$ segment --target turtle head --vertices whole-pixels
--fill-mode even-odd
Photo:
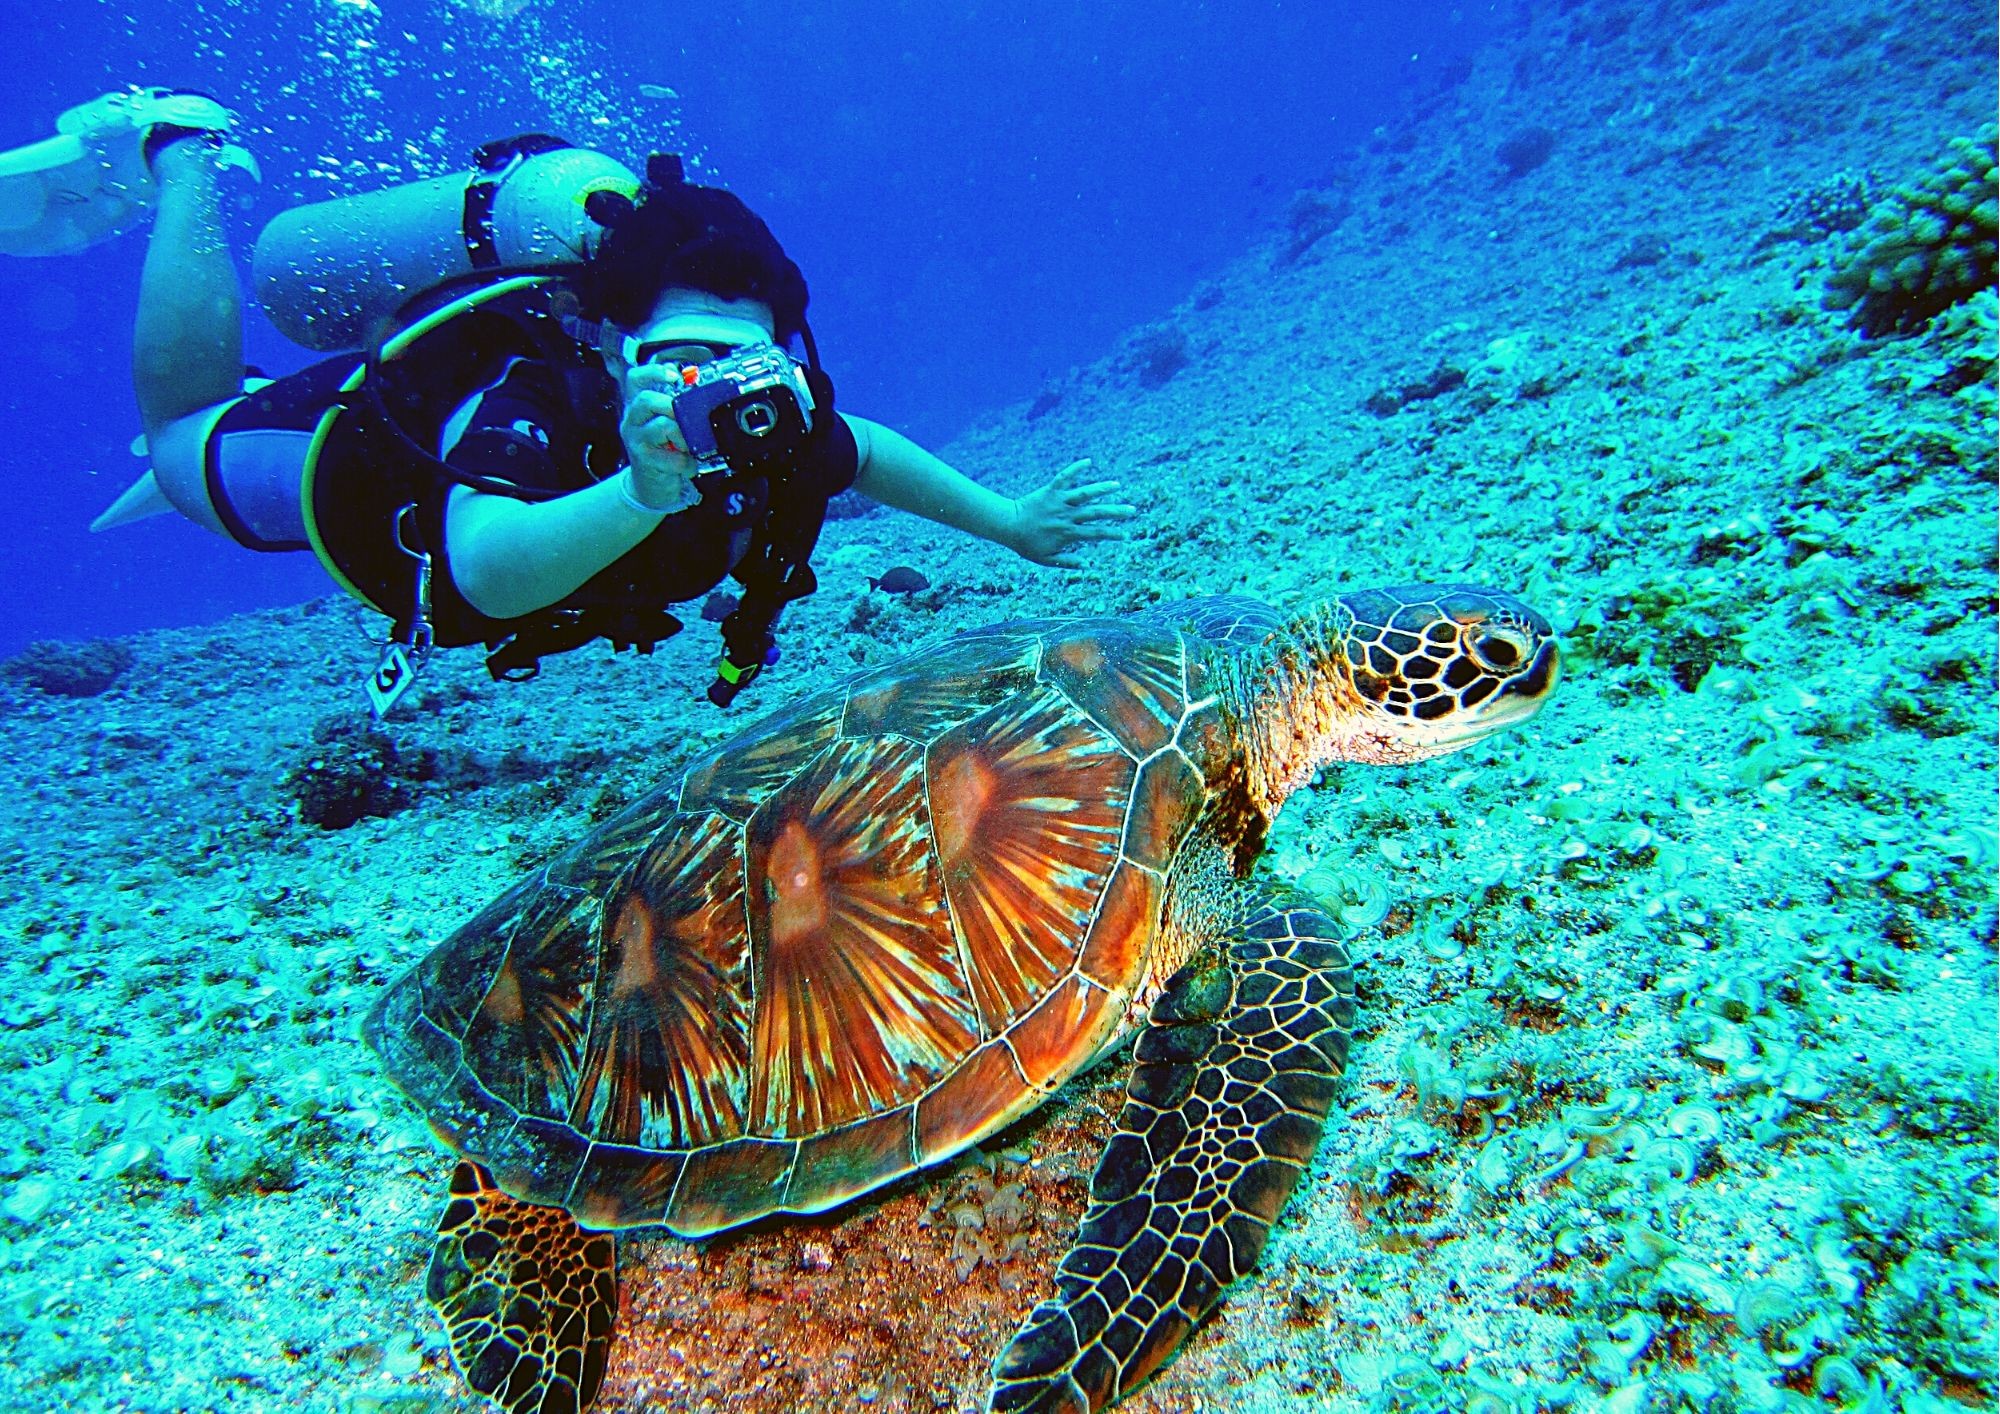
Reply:
[[[1550,623],[1511,595],[1474,586],[1448,584],[1403,586],[1346,594],[1322,606],[1303,634],[1327,716],[1321,759],[1403,763],[1459,750],[1496,731],[1519,724],[1538,712],[1560,679],[1560,654]]]
[[[1317,603],[1249,663],[1243,701],[1251,793],[1268,813],[1330,761],[1404,764],[1451,752],[1531,717],[1551,694],[1560,677],[1560,655],[1549,623],[1511,595],[1467,585],[1412,585],[1353,593]]]

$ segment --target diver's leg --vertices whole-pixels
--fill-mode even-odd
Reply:
[[[144,263],[134,338],[134,381],[144,429],[150,439],[171,421],[241,395],[243,373],[242,296],[222,227],[215,148],[199,136],[170,143],[154,156],[153,169],[159,188],[156,222]]]

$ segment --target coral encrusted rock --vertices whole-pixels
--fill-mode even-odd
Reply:
[[[1996,127],[1988,124],[1976,137],[1955,139],[1939,167],[1913,187],[1899,189],[1879,204],[1830,280],[1824,303],[1829,309],[1852,309],[1851,323],[1869,337],[1914,332],[1934,317],[1996,282]]]

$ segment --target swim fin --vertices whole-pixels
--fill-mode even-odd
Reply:
[[[212,97],[158,88],[112,92],[68,110],[56,120],[56,135],[0,154],[0,255],[47,256],[71,253],[105,241],[143,222],[157,194],[144,150],[147,134],[162,125],[216,133],[225,139],[216,156],[220,165],[238,168],[261,180],[255,160],[243,147],[225,140],[234,125],[233,115]]]
[[[171,513],[176,509],[163,493],[152,470],[148,469],[110,506],[90,522],[89,531],[96,533],[156,516]]]

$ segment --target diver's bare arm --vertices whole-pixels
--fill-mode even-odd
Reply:
[[[493,618],[512,618],[556,603],[640,542],[660,524],[662,515],[638,510],[622,493],[623,474],[554,500],[531,503],[459,487],[452,490],[447,509],[446,530],[451,575],[456,588],[477,611]]]
[[[876,501],[1014,549],[1018,510],[1014,501],[981,486],[895,430],[861,417],[842,413],[855,435],[861,456],[855,488]]]
[[[1047,483],[1017,499],[1004,498],[975,483],[900,434],[870,420],[844,415],[855,433],[861,456],[856,488],[876,500],[998,543],[1036,564],[1081,569],[1081,552],[1086,543],[1122,538],[1121,523],[1135,517],[1137,508],[1118,499],[1121,488],[1115,480],[1089,480],[1090,460],[1073,461]]]

